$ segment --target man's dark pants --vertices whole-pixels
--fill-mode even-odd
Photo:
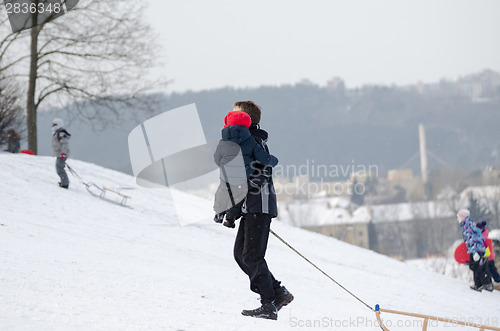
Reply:
[[[276,280],[268,268],[265,258],[269,235],[270,230],[271,216],[267,214],[246,214],[241,220],[235,242],[234,251],[234,257],[239,266],[248,276],[250,280],[250,289],[254,292],[260,294],[262,303],[274,302],[275,296],[275,289],[280,288],[280,282]]]

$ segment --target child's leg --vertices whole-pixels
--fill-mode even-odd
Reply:
[[[474,276],[475,282],[477,287],[476,278],[477,277],[480,283],[479,287],[480,286],[488,290],[492,283],[491,277],[489,271],[488,264],[488,260],[482,256],[481,256],[479,260],[478,262],[477,260],[477,267]]]
[[[481,287],[482,283],[480,266],[479,261],[474,261],[473,257],[471,256],[474,254],[470,254],[469,267],[473,272],[474,286],[478,289]]]
[[[498,272],[497,268],[496,268],[494,260],[489,260],[488,263],[488,267],[491,275],[495,282],[500,283],[500,275]]]
[[[480,265],[479,276],[481,280],[481,284],[484,285],[492,284],[491,274],[490,276],[490,274],[487,260],[485,261],[481,261]]]
[[[68,187],[69,183],[69,180],[67,174],[64,169],[65,165],[65,161],[62,159],[58,157],[56,161],[56,171],[59,176],[61,180],[61,186],[66,187]]]

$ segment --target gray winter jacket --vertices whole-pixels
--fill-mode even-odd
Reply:
[[[71,135],[63,128],[58,128],[54,133],[52,139],[52,143],[53,155],[59,157],[62,153],[66,154],[66,157],[69,157],[69,151],[70,153],[69,144],[69,138]]]

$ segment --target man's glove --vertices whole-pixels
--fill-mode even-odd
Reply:
[[[225,221],[224,219],[223,225],[230,228],[235,228],[235,220],[234,216],[229,213],[227,213],[226,216]]]
[[[217,223],[222,223],[224,219],[225,213],[219,213],[221,214],[216,214],[214,218],[214,221]]]
[[[67,157],[65,153],[61,153],[60,157],[64,162],[67,158]]]

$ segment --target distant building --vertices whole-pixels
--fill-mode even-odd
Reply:
[[[499,185],[500,183],[500,168],[489,167],[482,172],[483,184],[488,185]]]
[[[457,81],[459,88],[460,94],[469,98],[475,102],[481,102],[488,101],[489,98],[497,92],[500,85],[500,74],[491,70],[484,70],[482,72],[465,76],[458,79]]]
[[[446,202],[403,203],[386,205],[363,206],[351,211],[352,205],[346,198],[325,198],[307,202],[302,202],[280,205],[279,220],[308,230],[330,236],[348,243],[365,248],[387,255],[405,259],[425,257],[430,254],[439,255],[446,251],[460,236],[460,231],[455,219],[455,210]]]
[[[486,69],[478,73],[467,75],[459,78],[455,81],[451,81],[442,79],[439,83],[432,83],[426,84],[421,82],[411,85],[402,87],[403,90],[413,90],[423,95],[459,96],[467,98],[474,102],[487,102],[493,96],[498,94],[498,88],[500,88],[500,74],[494,71]]]
[[[399,169],[395,170],[392,170],[388,171],[387,179],[390,181],[410,180],[414,179],[413,175],[413,171],[410,169]]]
[[[328,91],[337,91],[344,92],[345,90],[345,83],[343,79],[339,77],[335,77],[327,81],[327,87]]]
[[[365,248],[371,250],[369,236],[369,223],[356,223],[354,224],[338,224],[333,226],[331,225],[304,227],[302,228],[307,230],[320,233],[324,235],[333,237],[350,244]]]
[[[414,177],[411,169],[399,169],[388,171],[387,179],[387,183],[388,189],[393,195],[395,197],[404,193],[404,197],[398,199],[394,202],[415,201],[422,200],[425,191],[423,182],[422,178]]]

